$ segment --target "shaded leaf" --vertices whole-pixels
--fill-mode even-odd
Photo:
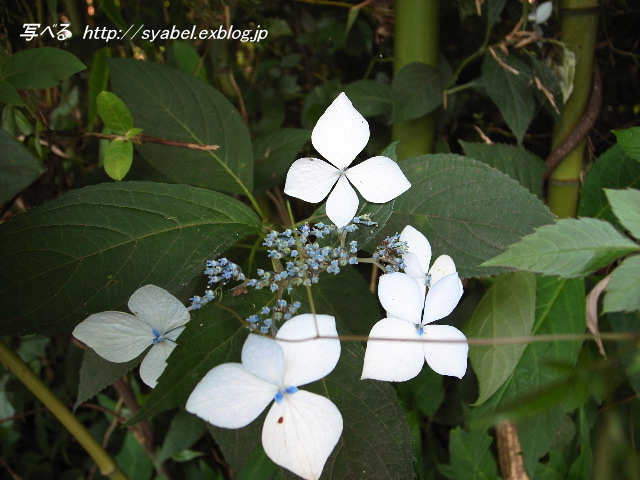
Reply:
[[[443,100],[444,81],[438,70],[434,67],[425,63],[415,62],[404,66],[395,74],[391,88],[393,103],[393,122],[411,120],[426,115],[440,106]]]
[[[369,117],[383,115],[390,115],[392,108],[392,96],[391,89],[388,84],[372,80],[362,79],[349,84],[344,87],[344,91],[352,102],[354,107],[365,117]]]
[[[206,433],[206,429],[205,422],[196,416],[181,410],[174,416],[172,420],[161,447],[156,454],[156,462],[160,464],[182,451],[189,448],[201,437]]]
[[[622,311],[629,312],[640,310],[640,256],[633,256],[625,259],[620,265],[619,264],[611,274],[611,279],[606,288],[606,293],[603,304],[603,313]]]
[[[175,294],[204,269],[205,260],[216,256],[246,236],[260,231],[260,223],[255,214],[240,202],[223,194],[185,185],[174,185],[145,182],[124,182],[98,185],[72,191],[50,202],[13,218],[10,222],[0,225],[0,241],[4,247],[0,255],[0,291],[5,299],[0,307],[1,331],[2,335],[34,332],[48,334],[69,331],[80,321],[92,313],[109,310],[126,311],[126,303],[133,292],[142,285],[155,284]]]
[[[481,300],[468,322],[465,332],[469,338],[505,339],[529,336],[535,320],[536,288],[534,275],[524,272],[500,275]],[[524,343],[515,344],[471,345],[469,355],[470,360],[478,379],[480,393],[475,405],[482,404],[499,389],[514,371],[526,347]]]
[[[220,149],[213,151],[202,151],[147,143],[140,147],[140,152],[148,162],[173,181],[233,193],[245,193],[253,187],[253,160],[250,137],[237,111],[225,97],[210,86],[191,75],[170,67],[132,59],[109,59],[109,65],[113,90],[124,102],[132,113],[135,125],[144,130],[145,134],[171,140],[206,145],[219,145]]]
[[[4,103],[5,104],[16,106],[23,106],[22,98],[15,87],[5,80],[0,80],[0,104]]]
[[[283,182],[290,167],[294,161],[300,157],[299,153],[306,143],[310,141],[311,131],[305,129],[283,128],[256,137],[253,142],[253,150],[255,157],[255,186],[256,190],[268,189]]]
[[[549,275],[556,275],[566,278],[584,276],[607,265],[622,256],[640,249],[638,245],[629,240],[621,234],[609,223],[601,220],[589,218],[561,219],[556,224],[541,227],[515,244],[511,245],[507,251],[482,264],[488,266],[504,266]]]
[[[552,216],[544,204],[514,180],[483,163],[453,154],[420,155],[403,161],[399,164],[413,187],[395,200],[394,212],[383,231],[383,236],[399,232],[407,225],[412,225],[423,233],[432,245],[434,257],[446,253],[453,258],[461,277],[491,275],[506,271],[501,268],[487,269],[478,265],[502,251],[509,245],[537,227],[552,222]]]
[[[600,156],[586,174],[580,197],[578,212],[579,216],[600,218],[608,221],[617,226],[619,225],[618,220],[612,212],[603,188],[621,189],[629,187],[640,188],[640,163],[627,155],[619,145],[615,145]]]
[[[545,171],[545,165],[543,160],[539,157],[520,146],[503,144],[493,144],[475,143],[460,141],[466,156],[483,162],[497,169],[513,178],[533,193],[539,198],[542,198],[543,188],[543,175]]]
[[[457,426],[455,429],[451,430],[449,440],[450,464],[440,466],[440,470],[444,473],[447,478],[454,480],[479,480],[483,479],[490,480],[498,478],[497,466],[492,454],[489,449],[492,443],[492,438],[484,431],[474,431],[468,432]]]
[[[21,89],[42,89],[56,86],[76,73],[86,69],[85,65],[73,54],[65,50],[49,47],[39,47],[18,52],[9,57],[5,62],[0,65],[0,78],[5,80],[16,88]]]
[[[0,130],[0,204],[4,203],[12,198],[23,190],[39,177],[44,170],[37,159],[19,142],[4,130]]]
[[[612,210],[624,228],[630,232],[636,239],[640,239],[640,190],[633,189],[621,190],[604,189]]]
[[[634,127],[623,130],[611,130],[616,136],[618,143],[627,155],[636,160],[640,160],[640,127]]]
[[[534,94],[531,87],[531,73],[528,66],[512,55],[501,57],[502,66],[492,55],[485,55],[482,67],[481,84],[491,99],[499,109],[505,121],[514,134],[520,145],[525,133],[535,113],[535,105]],[[502,54],[496,52],[497,56]]]

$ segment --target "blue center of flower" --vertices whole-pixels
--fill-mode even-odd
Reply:
[[[298,388],[294,386],[289,386],[279,391],[275,394],[274,399],[276,403],[280,403],[283,399],[285,394],[293,394],[297,392]]]
[[[425,278],[425,283],[427,287],[431,286],[431,275],[429,274],[427,274]]]
[[[424,333],[423,326],[421,325],[417,325],[416,327],[416,331],[418,335],[418,336],[422,336]]]
[[[163,341],[164,339],[164,338],[157,329],[156,330],[154,327],[152,331],[155,338],[152,340],[153,344],[157,344]]]

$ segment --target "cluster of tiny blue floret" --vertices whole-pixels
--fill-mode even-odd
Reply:
[[[198,309],[215,298],[216,294],[212,288],[215,284],[224,285],[232,281],[241,283],[235,289],[250,287],[257,289],[267,288],[276,294],[277,299],[273,305],[268,305],[246,319],[251,329],[269,333],[279,323],[293,317],[301,306],[300,302],[288,302],[282,298],[284,293],[291,294],[293,288],[301,286],[310,286],[318,282],[322,272],[337,275],[343,266],[357,264],[358,241],[354,240],[346,243],[346,234],[358,230],[358,224],[375,225],[368,215],[355,217],[347,226],[339,228],[321,223],[313,225],[305,224],[294,229],[287,229],[282,232],[272,231],[268,233],[263,244],[267,249],[268,255],[272,260],[276,271],[257,269],[257,278],[247,278],[237,264],[225,258],[207,261],[205,273],[208,278],[209,288],[203,297],[195,296],[191,299],[193,309]],[[405,268],[401,257],[407,250],[405,242],[399,242],[399,234],[386,238],[373,254],[373,259],[389,273]],[[321,245],[317,240],[326,238],[336,234],[340,240],[339,245]]]

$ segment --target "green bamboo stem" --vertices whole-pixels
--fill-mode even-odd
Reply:
[[[422,62],[436,67],[438,62],[439,47],[439,0],[395,0],[395,33],[394,56],[394,68],[396,72],[405,65],[414,62]],[[402,159],[432,152],[433,148],[435,132],[435,117],[433,113],[426,116],[409,121],[396,122],[393,126],[392,133],[394,140],[399,140],[398,149],[398,158]]]
[[[100,470],[101,474],[113,480],[128,480],[126,475],[118,469],[117,465],[109,455],[89,432],[68,409],[55,395],[14,352],[7,347],[4,342],[0,341],[0,362],[4,365],[40,400],[74,437],[94,460]]]
[[[555,125],[553,133],[552,148],[553,150],[568,137],[582,116],[590,97],[593,72],[594,49],[597,31],[598,13],[598,0],[562,0],[561,5],[562,18],[561,23],[561,39],[576,56],[576,66],[573,92],[566,103],[560,122]],[[575,217],[577,210],[584,160],[586,140],[583,140],[570,152],[552,173],[549,180],[547,203],[552,212],[561,217]]]

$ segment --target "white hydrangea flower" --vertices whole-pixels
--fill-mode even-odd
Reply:
[[[425,362],[437,373],[461,378],[466,373],[468,348],[464,334],[456,328],[448,325],[429,325],[434,321],[444,318],[452,312],[460,298],[460,282],[457,273],[447,275],[430,287],[425,299],[416,281],[405,273],[396,272],[381,276],[378,288],[380,302],[387,312],[387,317],[374,325],[370,333],[365,354],[362,379],[372,379],[388,381],[406,381],[418,375]],[[433,340],[444,340],[441,343]]]
[[[425,236],[412,226],[407,225],[400,234],[400,241],[407,242],[408,252],[402,256],[405,264],[405,273],[415,279],[420,287],[424,299],[426,292],[426,288],[433,285],[439,280],[444,277],[451,274],[456,273],[456,267],[452,258],[447,255],[440,255],[434,262],[430,269],[429,267],[432,254],[432,250],[430,244]],[[462,283],[460,286],[460,296],[463,292]]]
[[[241,363],[225,363],[210,370],[196,387],[187,401],[186,410],[219,427],[232,429],[244,427],[256,419],[271,402],[275,401],[267,414],[262,431],[262,443],[266,454],[277,464],[306,479],[318,479],[328,458],[338,441],[343,429],[343,418],[336,406],[325,397],[297,388],[322,378],[333,370],[338,361],[341,349],[333,316],[305,314],[290,318],[280,329],[275,339],[251,333],[242,348]],[[317,335],[336,338],[313,339]]]
[[[313,203],[319,202],[329,195],[326,204],[326,213],[330,220],[338,227],[346,226],[356,214],[359,202],[354,186],[367,201],[375,203],[385,203],[395,198],[410,188],[410,184],[395,161],[383,156],[373,157],[353,167],[348,168],[355,158],[364,148],[368,142],[370,134],[368,123],[360,113],[355,109],[345,93],[341,93],[321,116],[313,130],[311,139],[314,147],[329,163],[316,158],[304,158],[296,160],[288,171],[285,187],[285,194]]]
[[[135,291],[127,304],[133,315],[121,312],[110,311],[93,314],[76,326],[71,334],[94,350],[98,355],[111,362],[120,363],[127,362],[136,358],[148,347],[152,347],[142,361],[140,368],[140,375],[144,383],[153,388],[166,366],[166,361],[176,345],[175,341],[182,332],[190,318],[188,309],[176,298],[164,289],[153,285],[146,285]]]

